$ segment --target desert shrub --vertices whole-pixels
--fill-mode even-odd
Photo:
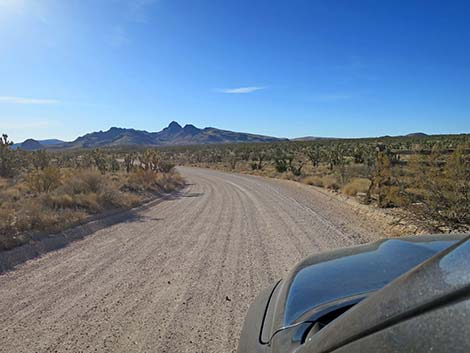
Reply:
[[[318,186],[319,187],[323,187],[323,180],[321,177],[317,176],[308,176],[302,180],[302,182],[308,185]]]
[[[395,202],[390,201],[396,197],[397,192],[395,189],[396,185],[396,181],[393,174],[393,169],[394,159],[385,146],[379,146],[375,158],[374,167],[371,171],[370,179],[371,183],[369,188],[367,191],[367,200],[371,198],[373,193],[378,196],[377,202],[379,207],[384,208],[395,206]]]
[[[0,204],[6,202],[14,202],[20,200],[23,195],[19,188],[16,186],[12,186],[14,187],[7,188],[0,191]]]
[[[165,192],[169,192],[174,191],[174,190],[179,188],[184,185],[184,182],[180,175],[175,173],[172,173],[168,174],[158,174],[155,181],[155,185],[161,190]]]
[[[426,210],[431,216],[440,221],[456,224],[470,224],[470,156],[467,151],[467,146],[461,144],[447,159],[443,167],[439,161],[439,156],[435,154],[431,154],[426,161],[428,165],[421,175],[422,179],[418,183],[422,184],[426,192],[423,201],[426,206]]]
[[[50,157],[48,153],[44,150],[40,150],[32,152],[31,156],[32,162],[34,168],[43,170],[44,169],[50,165]]]
[[[92,213],[94,213],[102,211],[103,209],[99,202],[98,198],[98,194],[93,192],[89,192],[91,193],[82,194],[78,194],[74,196],[74,203],[77,208],[86,210]]]
[[[289,180],[296,180],[296,176],[289,170],[278,177],[282,178],[280,179]]]
[[[66,209],[54,212],[44,203],[43,199],[39,198],[25,201],[23,205],[16,211],[16,222],[15,227],[17,232],[29,232],[33,231],[54,232],[58,231],[69,225],[74,223],[82,219],[87,215],[83,212],[78,212],[74,210]]]
[[[163,173],[168,173],[170,172],[174,169],[175,165],[173,163],[165,161],[160,161],[158,165],[159,171]]]
[[[134,195],[128,193],[124,193],[116,189],[112,188],[106,188],[98,194],[97,202],[105,209],[126,208],[131,207],[135,205],[139,202],[140,198]]]
[[[143,169],[139,169],[130,173],[126,186],[132,190],[139,191],[150,190],[155,186],[155,182],[157,177],[157,173],[149,169],[147,170]]]
[[[400,186],[396,185],[392,186],[391,186],[387,189],[387,193],[384,196],[383,201],[387,207],[402,207],[407,206],[410,202],[409,196],[407,194]]]
[[[280,158],[276,158],[274,161],[275,168],[278,173],[283,173],[287,171],[288,169],[288,161],[284,159]]]
[[[336,191],[340,188],[339,184],[337,180],[334,176],[330,175],[327,175],[322,178],[323,186],[328,189]]]
[[[17,219],[16,220],[16,226],[18,230],[25,231],[36,230],[40,231],[44,231],[54,229],[54,226],[58,226],[58,218],[55,212],[51,212],[46,206],[45,208],[40,199],[25,199],[20,208],[16,212]]]
[[[12,206],[8,204],[8,206],[0,208],[0,229],[3,230],[8,229],[13,226],[14,220],[14,210]],[[1,235],[0,238],[1,240]]]
[[[106,178],[94,171],[89,170],[85,170],[78,174],[78,178],[82,180],[86,187],[85,192],[93,192],[95,193],[100,191],[103,187],[103,186],[106,182]]]
[[[369,179],[361,178],[354,178],[354,179],[342,187],[341,190],[343,193],[349,196],[355,196],[359,193],[366,193],[370,186],[370,181]]]
[[[415,187],[409,187],[405,189],[405,190],[410,200],[410,202],[422,202],[422,200],[429,196],[429,192],[426,190],[421,188]]]
[[[300,160],[295,161],[291,160],[289,162],[289,171],[295,176],[301,176],[302,174],[302,169],[305,163],[304,161]]]
[[[31,190],[31,191],[39,193],[45,192],[49,192],[55,189],[60,186],[62,182],[61,179],[62,178],[60,169],[55,167],[47,167],[42,170],[35,170],[30,172],[26,177],[26,181]]]
[[[91,159],[94,163],[97,168],[101,173],[101,174],[105,174],[108,169],[108,162],[104,153],[100,149],[96,149],[92,151],[90,155]]]
[[[64,183],[59,189],[59,193],[63,193],[71,195],[83,194],[90,193],[96,193],[100,191],[107,180],[101,174],[96,171],[90,170],[82,170],[72,175],[68,176]]]
[[[0,190],[5,189],[9,186],[9,184],[8,179],[0,177]]]
[[[74,197],[68,194],[49,194],[44,200],[47,206],[53,209],[61,209],[72,208],[76,207],[76,203]]]

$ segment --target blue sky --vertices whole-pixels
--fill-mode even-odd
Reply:
[[[15,142],[29,137],[72,139],[84,133],[116,126],[158,131],[171,121],[286,137],[309,135],[347,137],[394,135],[418,131],[430,133],[455,133],[470,132],[470,2],[466,1],[302,0],[281,1],[273,0],[0,0],[0,132],[7,132]]]

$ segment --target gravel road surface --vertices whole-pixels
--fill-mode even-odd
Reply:
[[[101,230],[64,248],[23,264],[13,271],[0,276],[0,352],[209,352],[219,353],[235,351],[243,319],[250,303],[261,290],[272,282],[284,276],[293,265],[307,255],[324,250],[372,241],[381,236],[380,226],[356,213],[352,207],[310,187],[292,182],[191,168],[178,168],[189,184],[180,196],[139,212],[138,217]]]

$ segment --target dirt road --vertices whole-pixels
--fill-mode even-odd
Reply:
[[[306,186],[294,183],[199,169],[179,168],[190,185],[181,196],[140,212],[139,217],[101,230],[64,248],[22,265],[16,270],[0,276],[0,352],[231,352],[235,350],[243,319],[249,305],[258,292],[276,279],[283,277],[294,264],[305,256],[318,251],[365,242],[380,237],[380,227],[358,215],[348,206]]]

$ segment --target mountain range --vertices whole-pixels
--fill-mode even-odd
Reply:
[[[58,140],[38,140],[28,139],[22,143],[13,145],[13,148],[20,148],[25,150],[52,149],[66,149],[89,148],[107,147],[124,146],[168,146],[187,145],[210,144],[237,143],[260,142],[271,142],[287,140],[279,138],[261,135],[223,130],[211,127],[201,129],[189,124],[183,127],[173,120],[166,128],[158,132],[151,132],[126,128],[113,127],[106,131],[101,131],[89,133],[79,137],[71,142],[66,142]]]
[[[210,127],[202,128],[198,128],[193,125],[188,124],[183,127],[173,120],[167,127],[158,132],[150,132],[143,130],[137,130],[129,128],[112,127],[108,130],[89,133],[79,137],[73,141],[67,142],[55,139],[41,140],[28,139],[21,143],[13,144],[12,149],[19,148],[30,151],[45,149],[72,149],[129,146],[173,146],[211,144],[260,142],[269,142],[288,141],[288,139],[247,133],[229,131]],[[334,139],[325,137],[306,136],[292,139],[290,141],[312,141]],[[420,132],[403,135],[406,137],[423,137],[428,135]]]

